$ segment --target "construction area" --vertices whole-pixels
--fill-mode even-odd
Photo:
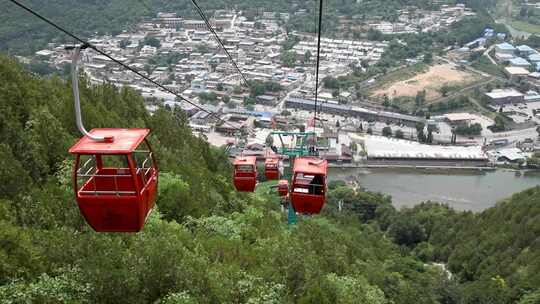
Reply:
[[[436,99],[442,97],[441,88],[446,85],[452,87],[463,87],[476,81],[479,80],[479,76],[475,74],[462,70],[455,66],[450,64],[439,64],[430,67],[425,73],[418,74],[411,78],[404,80],[392,83],[388,86],[374,90],[372,96],[377,97],[381,97],[385,95],[391,98],[403,96],[415,97],[418,92],[425,90],[426,92],[426,101],[428,102]]]

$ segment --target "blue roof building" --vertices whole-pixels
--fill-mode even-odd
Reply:
[[[496,52],[505,53],[513,53],[516,49],[514,46],[508,43],[504,42],[505,43],[497,44],[496,47]]]
[[[535,62],[540,62],[540,54],[536,53],[529,55],[529,58],[528,56],[529,61],[533,62],[537,63]]]
[[[537,53],[537,51],[530,47],[526,45],[519,45],[521,46],[517,46],[517,48],[516,48],[520,54],[520,55],[524,55],[527,56],[531,54]]]
[[[515,58],[509,59],[509,63],[511,66],[518,67],[526,67],[530,66],[530,63],[528,61],[521,57],[517,57]]]

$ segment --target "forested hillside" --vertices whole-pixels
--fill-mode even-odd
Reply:
[[[25,72],[11,59],[0,55],[0,303],[416,303],[538,303],[540,248],[539,244],[540,188],[528,190],[480,214],[456,212],[446,207],[431,203],[398,212],[391,206],[391,198],[382,195],[354,190],[338,182],[332,185],[323,215],[301,219],[296,227],[288,227],[275,196],[268,194],[264,186],[255,194],[237,194],[231,185],[229,164],[223,152],[192,136],[182,113],[161,107],[153,116],[145,111],[142,98],[132,91],[107,85],[92,87],[81,83],[84,118],[88,127],[152,127],[151,140],[158,156],[161,172],[158,208],[152,214],[142,232],[135,234],[99,234],[91,231],[79,214],[70,184],[71,157],[66,151],[79,135],[75,128],[70,84],[56,78],[39,79]],[[432,261],[447,262],[452,275],[433,265]],[[344,208],[340,213],[335,206],[342,200]]]
[[[531,293],[521,303],[540,303],[540,186],[517,194],[478,215],[469,212],[459,213],[436,204],[424,204],[402,212],[411,222],[419,225],[425,232],[425,242],[418,245],[415,249],[424,260],[436,260],[448,262],[449,270],[458,277],[464,289],[465,300],[469,303],[514,303],[525,293]]]

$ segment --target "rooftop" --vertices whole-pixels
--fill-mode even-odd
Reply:
[[[526,69],[522,67],[506,67],[505,70],[505,72],[511,75],[528,75],[529,73],[530,72]]]
[[[487,96],[493,99],[495,99],[507,97],[516,97],[523,96],[523,94],[518,91],[514,89],[495,89],[488,93],[486,93]]]
[[[422,159],[442,159],[465,160],[487,160],[487,155],[482,151],[481,146],[470,146],[468,147],[456,146],[427,145],[416,142],[379,136],[365,136],[364,141],[368,156],[368,158],[399,158]]]
[[[148,129],[125,129],[104,128],[100,129],[94,129],[89,132],[92,136],[107,137],[113,137],[113,141],[95,141],[86,136],[82,137],[77,143],[70,148],[69,152],[73,154],[128,154],[134,151],[137,147],[145,138],[149,134],[150,130]]]
[[[512,65],[525,66],[527,66],[531,64],[526,60],[525,59],[520,57],[516,57],[516,58],[509,59],[509,63]]]
[[[498,44],[497,47],[498,48],[502,50],[515,50],[515,47],[512,45],[508,43],[504,42],[505,43]]]
[[[322,160],[314,157],[297,157],[294,162],[294,167],[293,171],[296,172],[300,171],[301,172],[311,174],[320,174],[327,175],[327,170],[328,164],[326,160]]]
[[[446,119],[447,119],[450,121],[459,121],[470,120],[474,120],[475,116],[470,114],[471,113],[450,113],[444,115]]]
[[[535,50],[527,45],[521,45],[516,47],[520,52],[536,52]]]
[[[531,54],[528,58],[529,58],[529,60],[537,62],[538,61],[540,61],[540,54],[534,53],[535,54]]]
[[[236,166],[237,165],[256,164],[256,157],[254,156],[240,156],[235,159],[233,164]]]

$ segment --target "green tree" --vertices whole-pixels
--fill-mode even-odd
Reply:
[[[421,108],[425,104],[426,98],[426,91],[424,90],[420,91],[418,91],[415,98],[415,103],[417,108]]]
[[[338,90],[340,87],[339,81],[334,77],[330,76],[327,76],[323,78],[323,84],[326,89],[329,89]]]
[[[426,64],[431,64],[433,61],[433,57],[432,53],[426,53],[425,55],[424,53],[423,62]]]
[[[540,304],[540,290],[536,290],[536,291],[529,293],[523,296],[518,303],[519,304]]]
[[[379,41],[383,40],[384,36],[382,32],[378,30],[371,28],[370,28],[367,33],[367,38],[368,40]]]
[[[7,144],[0,144],[0,198],[14,198],[19,194],[24,193],[29,187],[31,183],[31,180],[27,172],[19,161],[15,158],[11,149]]]
[[[281,61],[284,66],[287,67],[295,67],[297,59],[296,54],[294,51],[288,51],[281,54]]]
[[[143,45],[146,45],[158,48],[162,47],[160,41],[156,37],[150,36],[146,36],[143,41]]]
[[[391,106],[392,104],[390,100],[390,99],[387,94],[384,94],[383,97],[383,101],[382,105],[386,108]]]
[[[444,84],[439,90],[443,97],[446,97],[450,91],[451,90],[450,86],[449,86],[446,84]]]
[[[425,124],[422,122],[417,122],[415,127],[417,132],[417,137],[419,142],[425,142],[426,140],[426,138],[424,132]]]
[[[495,124],[491,126],[490,127],[491,130],[497,132],[503,131],[506,130],[506,122],[502,114],[497,114],[497,115],[495,118]]]
[[[309,50],[305,52],[303,60],[304,63],[307,63],[311,61],[312,54]]]
[[[421,225],[413,218],[397,217],[389,227],[389,233],[394,239],[397,244],[412,247],[420,242],[425,241],[426,237],[425,233]]]

